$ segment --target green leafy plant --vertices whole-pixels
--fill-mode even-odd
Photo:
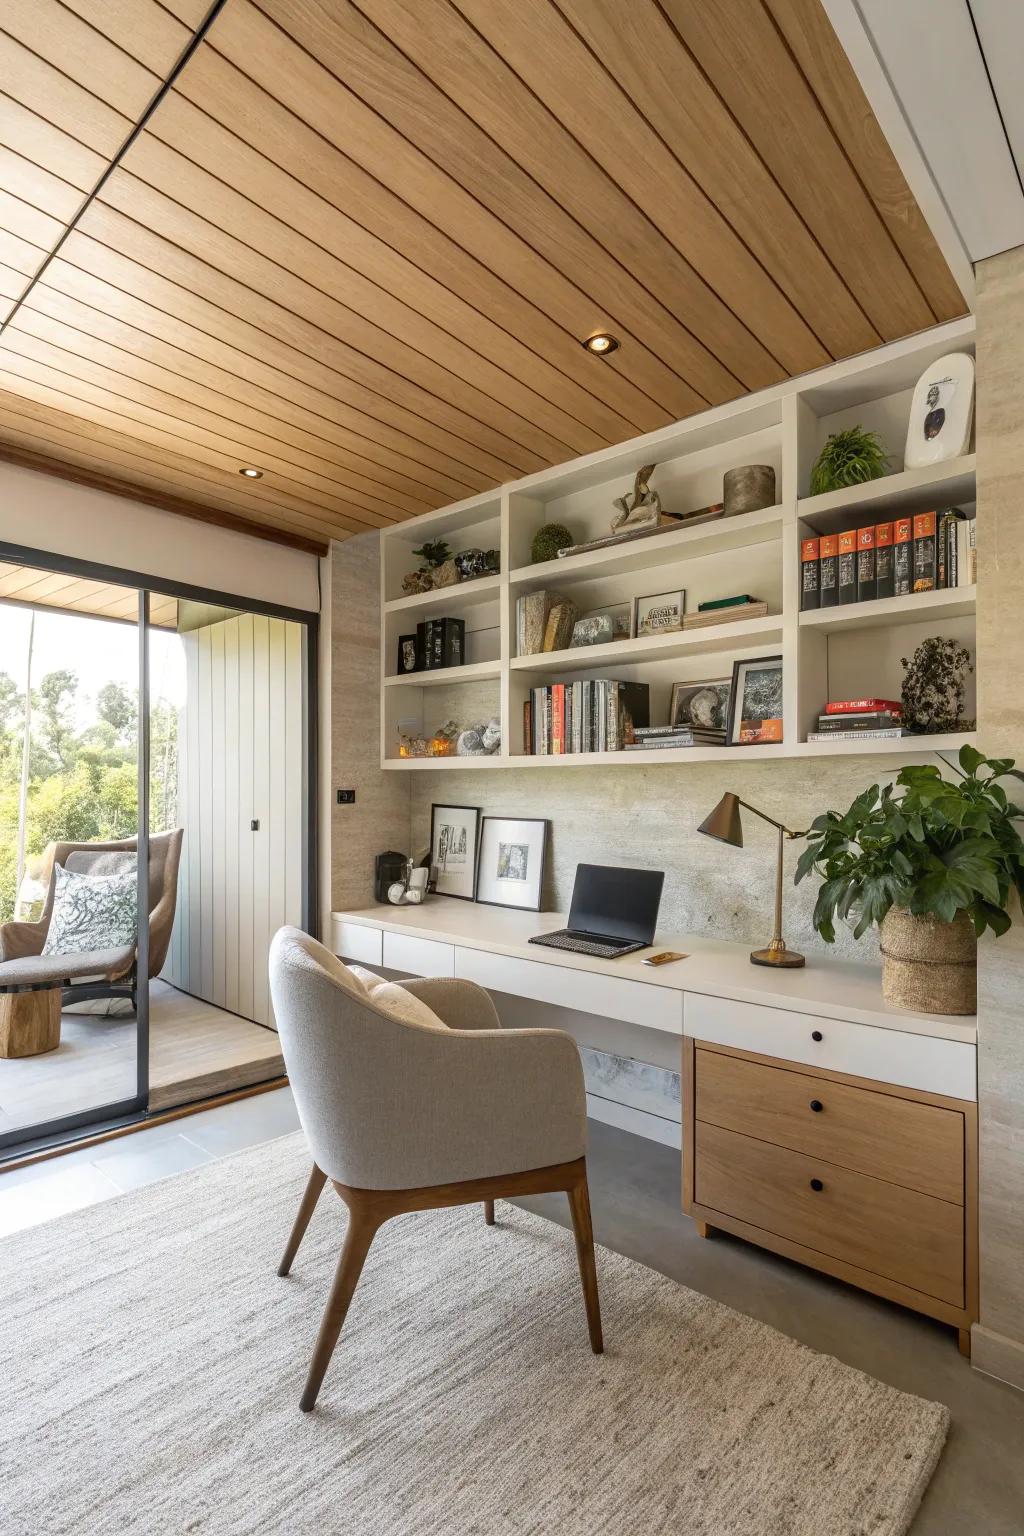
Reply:
[[[1004,933],[1012,922],[1007,910],[1011,889],[1024,896],[1024,843],[1014,823],[1024,819],[1024,809],[1010,802],[998,780],[1007,776],[1024,780],[1012,759],[990,759],[966,744],[959,752],[959,780],[947,780],[932,766],[905,766],[891,785],[874,785],[859,795],[845,813],[828,812],[814,820],[794,876],[797,884],[813,871],[823,878],[813,915],[813,926],[827,943],[835,940],[835,918],[852,921],[855,938],[882,921],[891,906],[907,908],[914,916],[932,915],[948,923],[962,910],[969,914],[978,935],[990,927],[996,935]]]
[[[573,542],[573,536],[568,528],[556,523],[549,523],[538,529],[534,536],[531,547],[531,558],[533,563],[539,563],[556,558],[560,549],[569,547]]]
[[[829,435],[812,469],[810,479],[810,495],[816,495],[859,484],[884,476],[888,471],[888,458],[878,434],[855,426]]]
[[[433,541],[429,541],[419,548],[412,551],[413,555],[421,560],[427,567],[434,568],[439,567],[452,557],[452,552],[446,540],[440,539]]]

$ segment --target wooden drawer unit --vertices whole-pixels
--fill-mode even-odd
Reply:
[[[789,1061],[965,1100],[976,1098],[976,1051],[973,1044],[897,1029],[814,1015],[774,1006],[746,1003],[719,997],[688,993],[685,1000],[684,1035],[710,1043],[769,1055]]]
[[[888,1278],[960,1308],[964,1302],[962,1209],[947,1202],[842,1168],[813,1157],[698,1121],[695,1136],[695,1196],[701,1206],[730,1212],[743,1221],[792,1240],[805,1247]]]
[[[962,1349],[969,1353],[970,1325],[977,1315],[976,1104],[900,1087],[686,1037],[683,1058],[683,1206],[707,1236],[715,1226],[958,1327]]]
[[[696,1120],[800,1152],[956,1204],[963,1204],[965,1121],[961,1112],[831,1080],[698,1047],[695,1066]]]

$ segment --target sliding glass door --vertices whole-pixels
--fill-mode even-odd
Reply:
[[[52,1139],[90,1124],[163,1109],[274,1078],[283,1070],[267,984],[267,953],[272,935],[284,922],[313,927],[315,896],[312,749],[315,688],[315,618],[255,611],[206,594],[142,590],[92,573],[59,572],[9,559],[0,565],[0,1157],[36,1138]]]
[[[140,1047],[148,1000],[137,984],[138,853],[140,742],[140,593],[132,587],[89,581],[14,562],[0,565],[0,1146],[28,1139],[42,1126],[69,1129],[86,1120],[115,1116],[145,1103],[145,1052]]]

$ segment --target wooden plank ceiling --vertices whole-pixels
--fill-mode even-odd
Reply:
[[[206,0],[3,0],[0,28],[0,454],[213,519],[312,547],[405,518],[963,313],[967,309],[817,0],[226,0],[208,15]],[[622,346],[605,361],[588,354],[580,339],[609,329]],[[262,480],[240,479],[243,464],[262,468]]]
[[[0,561],[0,604],[53,608],[72,614],[82,614],[134,624],[138,622],[138,593],[136,589]],[[177,629],[178,600],[154,592],[150,597],[149,621],[152,627]]]

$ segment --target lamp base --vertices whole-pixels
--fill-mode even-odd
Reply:
[[[802,954],[788,949],[784,943],[778,943],[750,953],[750,960],[752,964],[769,967],[788,968],[799,968],[805,966],[805,958]]]

